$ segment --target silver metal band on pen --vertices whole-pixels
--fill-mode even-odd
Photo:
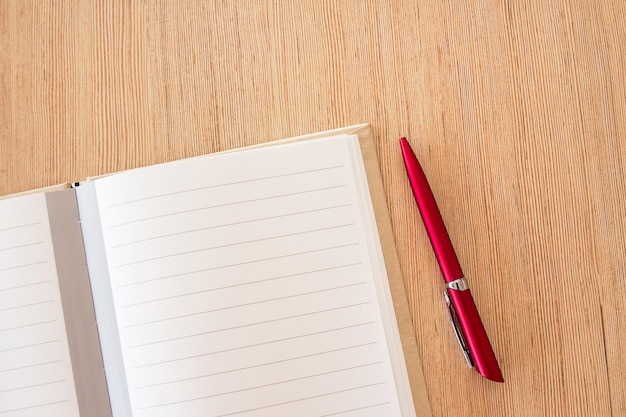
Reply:
[[[469,289],[466,279],[462,277],[455,280],[448,282],[446,285],[447,288],[460,291],[464,291]]]
[[[458,322],[457,315],[448,295],[448,290],[450,289],[460,291],[464,291],[469,289],[466,281],[464,277],[451,281],[446,284],[446,291],[444,291],[444,296],[450,319],[454,332],[456,338],[465,359],[469,367],[474,367],[473,361],[470,355],[469,349],[462,331]]]

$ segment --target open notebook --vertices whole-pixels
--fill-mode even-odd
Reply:
[[[78,187],[19,196],[0,201],[0,416],[115,416],[149,417],[182,416],[430,416],[430,412],[391,230],[370,129],[363,125],[238,150],[137,169],[83,182]]]

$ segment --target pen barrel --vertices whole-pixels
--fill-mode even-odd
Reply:
[[[409,181],[420,213],[442,272],[445,282],[450,282],[463,277],[463,273],[444,223],[431,188],[424,173],[422,168],[413,151],[405,138],[401,138],[400,143]]]
[[[463,290],[457,290],[448,288],[447,293],[451,303],[455,311],[459,326],[463,334],[471,358],[477,371],[483,376],[491,380],[498,382],[504,382],[502,374],[473,299],[469,289]]]

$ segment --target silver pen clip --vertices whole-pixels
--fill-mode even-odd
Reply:
[[[457,315],[446,290],[444,292],[444,296],[446,304],[449,314],[451,323],[457,340],[467,363],[469,367],[473,368],[474,366],[467,344],[464,337],[459,325]]]

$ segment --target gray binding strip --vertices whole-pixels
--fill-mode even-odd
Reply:
[[[46,198],[52,241],[62,302],[71,360],[80,414],[84,416],[111,416],[109,400],[91,294],[91,290],[85,257],[75,192],[72,188],[46,193]]]

